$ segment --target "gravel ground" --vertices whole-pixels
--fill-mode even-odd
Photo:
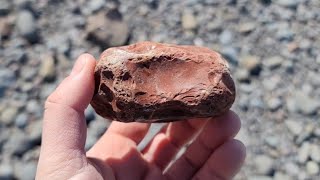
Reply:
[[[242,129],[238,137],[247,145],[247,157],[245,165],[236,178],[254,180],[320,179],[320,72],[320,0],[176,0],[138,0],[134,1],[118,0],[53,0],[1,0],[0,5],[0,179],[34,179],[41,140],[41,121],[43,110],[42,106],[46,98],[69,72],[76,57],[84,52],[89,52],[98,58],[101,51],[111,46],[123,45],[145,40],[181,44],[192,44],[209,47],[222,53],[229,62],[232,73],[237,85],[238,95],[233,108],[242,119]],[[86,148],[90,147],[105,130],[109,122],[96,115],[91,107],[85,111],[89,127]]]

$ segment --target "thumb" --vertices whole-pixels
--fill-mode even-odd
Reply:
[[[82,54],[77,60],[70,75],[65,79],[62,82],[52,94],[48,98],[45,104],[45,109],[43,123],[42,145],[41,149],[40,162],[42,158],[47,159],[51,156],[56,156],[72,158],[72,153],[79,156],[79,153],[84,154],[84,148],[86,136],[86,124],[84,115],[84,111],[90,102],[93,95],[94,87],[94,75],[95,61],[94,57],[88,54]]]

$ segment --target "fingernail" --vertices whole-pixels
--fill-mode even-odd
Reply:
[[[86,63],[86,59],[87,58],[83,57],[80,56],[77,60],[73,67],[73,68],[70,74],[71,76],[76,75],[80,73],[84,67]]]

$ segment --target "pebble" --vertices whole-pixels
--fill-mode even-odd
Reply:
[[[90,150],[90,149],[97,141],[97,136],[96,138],[95,133],[93,133],[90,131],[88,131],[85,145],[85,149],[86,151]]]
[[[22,113],[18,114],[15,120],[15,126],[22,129],[28,124],[28,115],[25,113]]]
[[[38,110],[42,110],[38,107],[41,107],[37,100],[31,100],[27,103],[26,108],[27,112],[32,113],[36,113],[40,111]]]
[[[315,162],[320,163],[320,145],[314,144],[312,144],[310,148],[310,158]]]
[[[261,70],[262,70],[260,59],[258,56],[254,56],[251,55],[243,57],[241,59],[241,65],[249,71],[251,75],[259,75]]]
[[[261,176],[256,175],[248,177],[248,180],[272,180],[272,178],[268,176]]]
[[[229,30],[224,30],[219,36],[219,42],[224,45],[227,45],[231,43],[233,39],[233,35],[231,31]]]
[[[293,40],[295,34],[288,28],[282,28],[284,29],[279,29],[276,34],[278,40],[281,41],[289,41],[289,42]]]
[[[58,35],[53,35],[45,39],[46,46],[52,51],[57,51],[57,52],[65,55],[69,55],[71,50],[71,43],[69,37],[66,36],[66,35],[56,34]],[[53,55],[49,54],[48,54],[49,57]]]
[[[281,83],[281,79],[279,78],[277,77],[279,76],[276,76],[272,77],[266,78],[262,80],[263,87],[267,90],[271,91],[275,90],[278,86],[279,83]]]
[[[4,68],[0,68],[0,96],[1,98],[4,94],[6,89],[14,85],[15,81],[16,81],[16,77],[13,71],[11,71],[8,69]]]
[[[193,29],[197,28],[197,21],[193,13],[189,11],[184,11],[181,18],[181,21],[183,29],[188,30],[195,30]]]
[[[16,26],[20,34],[30,42],[33,43],[35,43],[39,41],[38,33],[37,32],[35,19],[30,11],[26,10],[23,10],[19,12],[16,23]]]
[[[105,3],[106,3],[105,0],[94,0],[92,1],[88,1],[88,3],[87,8],[88,8],[90,12],[95,12],[102,9]]]
[[[88,40],[97,45],[100,45],[101,48],[104,49],[108,47],[119,46],[124,45],[127,41],[129,37],[129,29],[127,24],[125,21],[121,20],[121,16],[120,12],[110,13],[115,15],[106,16],[104,12],[103,12],[98,13],[98,14],[90,16],[87,21],[86,31],[87,33],[87,40]],[[105,30],[108,29],[108,31]]]
[[[4,110],[1,114],[1,117],[0,122],[5,125],[9,125],[13,124],[16,116],[18,112],[18,108],[14,107],[9,107],[5,109]]]
[[[265,105],[261,98],[257,97],[258,98],[254,98],[250,99],[249,104],[251,107],[257,108],[261,108],[261,109],[265,108]],[[247,86],[248,89],[243,91],[248,91],[250,93],[253,91],[253,86]],[[250,87],[250,91],[247,90],[249,90]]]
[[[287,162],[286,164],[285,162],[284,168],[287,173],[288,174],[294,177],[297,177],[300,173],[301,171],[298,165],[292,162]]]
[[[265,66],[272,70],[277,68],[281,66],[281,65],[284,60],[282,57],[278,56],[274,56],[264,59],[263,64]]]
[[[235,74],[236,79],[241,82],[249,82],[250,80],[250,72],[249,74],[248,70],[244,69],[240,68],[242,69],[239,68],[239,70],[238,68]]]
[[[301,134],[297,137],[295,142],[297,143],[295,144],[299,144],[298,145],[303,143],[305,141],[311,137],[314,129],[315,128],[313,124],[306,124]]]
[[[238,50],[235,48],[231,46],[227,46],[222,49],[221,53],[226,59],[229,63],[235,65],[235,66],[238,65],[239,61],[238,63]]]
[[[32,149],[33,145],[32,144],[29,140],[25,133],[20,130],[14,129],[8,141],[4,144],[3,149],[3,151],[9,155],[13,155],[20,156],[24,154],[27,151],[31,149]]]
[[[27,162],[16,161],[14,164],[14,172],[17,179],[30,180],[34,180],[37,168],[37,163],[33,161]]]
[[[320,127],[318,125],[318,128],[314,129],[313,134],[314,132],[315,137],[320,138]]]
[[[87,124],[90,124],[88,123],[92,121],[95,120],[95,112],[91,105],[89,105],[86,109],[84,113],[85,113],[85,117],[87,122]]]
[[[39,71],[39,75],[43,78],[44,81],[48,81],[49,82],[54,80],[56,76],[55,61],[54,57],[50,54],[46,54],[40,59],[42,59],[41,64]]]
[[[9,18],[0,18],[0,39],[5,39],[9,38],[10,34],[11,35],[13,27],[13,25]]]
[[[252,22],[247,22],[245,23],[241,23],[238,28],[239,30],[239,32],[244,33],[249,33],[255,30],[256,28],[256,23]]]
[[[33,67],[27,66],[23,66],[25,67],[20,68],[20,78],[24,80],[25,81],[32,81],[36,79],[37,75],[37,70]]]
[[[310,149],[310,143],[308,142],[304,142],[299,149],[298,154],[298,162],[303,163],[301,164],[306,163],[307,159],[308,160]]]
[[[270,146],[274,148],[277,148],[279,144],[279,140],[280,141],[278,137],[274,136],[268,136],[266,137],[265,138],[265,142]]]
[[[295,136],[296,136],[300,135],[303,130],[303,124],[300,122],[292,120],[287,120],[286,119],[285,124],[290,132]]]
[[[273,180],[291,180],[292,178],[288,175],[284,173],[280,172],[277,171],[274,176]]]
[[[287,101],[287,109],[291,112],[299,112],[305,115],[312,115],[316,113],[320,107],[320,101],[314,98],[312,98],[305,93],[300,91],[296,91],[295,93],[294,91],[292,97],[288,98]]]
[[[10,0],[1,0],[0,12],[0,16],[4,16],[8,15],[12,8],[12,4]]]
[[[267,104],[268,108],[272,111],[275,111],[279,109],[282,105],[282,100],[279,98],[274,97],[272,98],[271,98],[267,100]]]
[[[319,166],[316,162],[312,161],[308,161],[306,164],[306,169],[308,174],[311,175],[317,175],[319,172]]]
[[[10,180],[14,179],[14,171],[12,165],[8,163],[3,163],[1,164],[0,165],[0,179],[3,180]]]
[[[275,0],[274,2],[279,5],[281,6],[288,7],[295,7],[302,1],[300,0]]]
[[[15,42],[15,43],[12,48],[7,48],[10,50],[7,55],[8,55],[8,61],[12,63],[13,62],[21,64],[25,64],[27,62],[28,58],[27,54],[26,52],[22,50],[20,46],[23,46],[23,43],[18,41],[20,41],[18,38]]]
[[[96,120],[91,122],[89,126],[89,131],[92,131],[93,132],[95,136],[99,138],[106,130],[110,123],[108,120],[100,118],[99,118]]]
[[[31,122],[27,128],[28,136],[29,141],[34,145],[36,145],[40,144],[41,140],[42,130],[42,120],[36,120],[38,121],[33,121],[32,124]]]
[[[255,157],[255,162],[256,172],[259,174],[264,175],[268,175],[272,172],[273,168],[273,164],[274,160],[268,156],[264,155],[259,155]]]

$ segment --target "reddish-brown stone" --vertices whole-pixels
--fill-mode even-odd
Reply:
[[[143,42],[127,46],[110,48],[103,52],[97,64],[95,71],[95,93],[91,104],[98,114],[108,119],[126,122],[167,122],[187,119],[197,117],[211,117],[218,116],[229,110],[235,99],[235,86],[230,74],[227,63],[218,53],[203,47],[191,46],[183,46],[168,44],[164,44],[149,42]]]

